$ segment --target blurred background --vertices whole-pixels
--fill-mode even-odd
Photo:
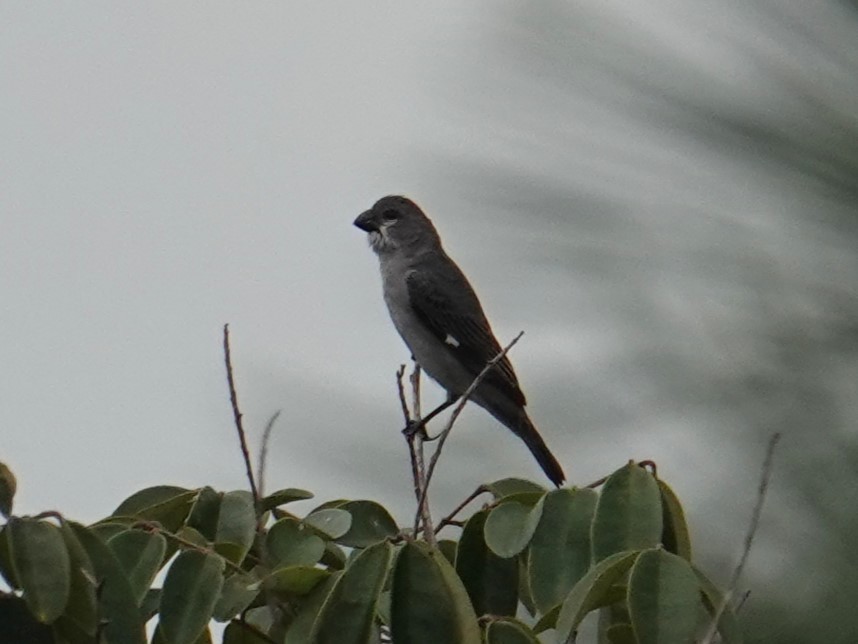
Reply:
[[[239,397],[256,446],[267,418],[282,409],[271,447],[267,488],[306,487],[321,501],[344,496],[376,498],[407,524],[414,509],[393,372],[409,358],[382,304],[376,260],[351,220],[384,193],[405,193],[423,206],[474,285],[502,343],[526,330],[512,354],[535,420],[575,484],[584,485],[633,459],[653,458],[685,504],[699,563],[724,584],[739,556],[769,435],[783,431],[760,529],[741,588],[752,592],[740,613],[751,643],[858,642],[858,568],[854,555],[858,520],[858,5],[853,1],[568,0],[537,3],[440,1],[419,6],[174,4],[0,5],[0,409],[0,456],[18,475],[17,514],[56,509],[87,522],[106,515],[133,490],[162,483],[230,489],[246,486],[228,403],[220,344],[222,324],[230,321]],[[465,412],[442,459],[431,501],[444,513],[481,482],[512,475],[543,479],[524,447],[478,408]],[[427,404],[443,399],[436,387],[426,386]]]

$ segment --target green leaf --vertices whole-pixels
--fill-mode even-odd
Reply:
[[[692,565],[692,569],[696,576],[700,587],[704,607],[711,617],[715,616],[723,601],[723,594],[712,581],[697,568]],[[722,644],[742,644],[743,638],[739,624],[732,606],[728,604],[721,613],[718,623],[718,631],[721,637]]]
[[[591,553],[590,530],[598,496],[595,491],[587,489],[576,490],[558,489],[548,493],[545,497],[542,516],[531,540],[527,555],[529,581],[535,602],[540,612],[545,613],[562,601],[571,589],[586,573],[590,567]]]
[[[359,500],[345,503],[339,506],[339,510],[345,510],[351,514],[352,520],[350,528],[345,534],[338,538],[337,542],[345,546],[363,548],[397,535],[399,531],[395,521],[384,507],[373,501]]]
[[[606,628],[606,638],[610,644],[639,644],[632,626],[626,623],[617,623]]]
[[[535,617],[537,612],[530,585],[526,561],[525,557],[517,557],[518,567],[518,590],[519,600],[530,616]]]
[[[477,615],[515,615],[518,599],[518,561],[513,558],[501,559],[489,549],[484,539],[484,527],[489,511],[483,510],[471,516],[465,525],[459,541],[456,553],[456,571],[465,586]]]
[[[313,493],[306,490],[295,488],[286,488],[275,492],[265,497],[260,501],[261,511],[267,511],[286,504],[297,501],[310,499],[314,497]]]
[[[8,522],[10,559],[25,600],[34,617],[39,621],[46,624],[52,623],[63,613],[69,598],[71,585],[70,572],[70,558],[60,530],[53,524],[37,519],[11,517]]]
[[[222,644],[271,644],[271,640],[252,626],[238,621],[232,621],[226,627],[223,635]]]
[[[14,595],[8,595],[0,594],[0,635],[0,641],[12,644],[56,644],[52,632],[55,628],[56,624],[52,627],[36,621],[23,599]]]
[[[663,513],[663,522],[661,542],[666,551],[680,556],[688,561],[691,561],[692,553],[689,530],[686,523],[684,511],[679,500],[671,488],[663,480],[659,479],[657,481],[659,488]]]
[[[187,520],[186,526],[194,529],[200,533],[206,542],[214,542],[217,535],[218,522],[223,494],[217,492],[212,488],[207,486],[200,489]]]
[[[11,516],[13,505],[13,501],[17,486],[16,479],[12,471],[4,463],[0,462],[0,513],[7,518]]]
[[[224,494],[221,501],[217,524],[214,546],[215,551],[234,563],[240,563],[244,558],[252,545],[256,531],[257,521],[253,498],[250,492],[243,490],[238,490]]]
[[[260,581],[253,573],[234,573],[225,579],[220,595],[213,610],[214,619],[221,622],[229,621],[250,605],[260,592]]]
[[[280,593],[299,596],[308,594],[322,581],[332,574],[324,569],[306,565],[296,565],[277,569],[263,579],[265,586],[271,590]]]
[[[350,501],[349,499],[333,499],[327,501],[312,509],[310,513],[311,514],[321,510],[329,509],[333,509],[337,508]]]
[[[595,608],[606,606],[610,607],[620,602],[624,602],[626,598],[626,586],[618,583],[611,586],[602,595]],[[539,633],[556,627],[557,621],[562,605],[560,604],[555,606],[543,615],[533,627],[534,633]]]
[[[85,632],[77,623],[64,614],[57,619],[50,627],[53,639],[47,640],[52,644],[60,643],[63,644],[93,644],[95,640],[93,634]],[[2,616],[0,616],[0,632],[3,632],[4,626]],[[30,640],[26,639],[27,644],[30,644]]]
[[[142,603],[149,589],[156,574],[163,564],[166,547],[166,540],[163,535],[139,530],[126,530],[111,538],[108,543],[126,574],[138,604]]]
[[[150,588],[140,605],[139,610],[144,622],[146,622],[157,614],[160,605],[161,589],[159,588]]]
[[[327,508],[314,511],[303,519],[303,523],[311,527],[325,537],[331,539],[336,539],[346,534],[349,530],[352,524],[352,515],[348,512],[344,510],[333,508]]]
[[[367,644],[373,629],[378,598],[388,573],[393,549],[387,542],[379,542],[365,549],[352,560],[334,586],[321,609],[312,631],[311,640],[314,644]]]
[[[516,503],[524,505],[530,508],[534,507],[547,493],[543,491],[537,492],[524,492],[514,493],[497,500],[493,505],[498,506],[508,503]]]
[[[456,554],[458,544],[455,540],[449,539],[441,539],[437,541],[437,546],[440,551],[451,564],[455,566]]]
[[[580,623],[589,612],[606,604],[606,600],[610,595],[611,588],[628,570],[639,555],[637,551],[614,553],[601,561],[588,572],[572,589],[563,602],[556,622],[557,642],[565,642],[577,628]]]
[[[152,644],[171,644],[164,634],[160,624],[156,628],[152,640]],[[213,642],[209,628],[205,628],[198,637],[194,640],[192,644],[212,644]]]
[[[697,616],[700,605],[700,588],[696,577],[689,564],[685,559],[659,548],[645,551],[640,554],[631,570],[628,592],[628,606],[632,624],[639,644],[685,644],[693,639],[697,625]]]
[[[199,491],[172,486],[157,486],[144,489],[134,494],[121,503],[112,514],[113,517],[135,517],[160,523],[167,531],[174,532],[184,523],[191,509]]]
[[[69,600],[64,613],[64,617],[69,619],[87,635],[91,637],[95,635],[98,623],[97,577],[93,563],[69,524],[65,521],[60,524],[60,529],[70,560],[70,591]]]
[[[208,548],[210,544],[209,540],[195,528],[186,525],[180,528],[180,530],[175,535],[184,541],[204,549]],[[183,548],[188,546],[183,544]]]
[[[283,644],[307,644],[310,640],[312,629],[324,603],[328,598],[341,573],[335,573],[320,583],[314,588],[300,605],[294,618],[288,627]]]
[[[511,477],[495,481],[482,487],[488,491],[498,500],[511,495],[526,492],[545,493],[545,488],[531,481],[523,479]]]
[[[598,562],[618,552],[651,548],[658,545],[662,534],[662,512],[659,488],[654,477],[638,465],[630,463],[612,474],[604,484],[596,508],[592,528],[592,543],[594,560]]]
[[[325,551],[322,556],[320,562],[323,565],[333,570],[341,570],[345,568],[347,557],[343,549],[332,541],[325,541]]]
[[[95,534],[98,538],[106,543],[111,538],[116,535],[129,529],[136,521],[131,518],[127,518],[129,519],[100,521],[88,527],[89,530]]]
[[[531,508],[518,502],[512,502],[497,506],[490,513],[485,523],[484,531],[486,544],[497,555],[503,558],[509,558],[515,556],[526,548],[536,529],[542,515],[543,507],[543,499]]]
[[[464,586],[452,567],[443,555],[420,542],[407,542],[400,551],[393,570],[391,610],[391,637],[396,644],[437,644],[441,643],[480,644],[481,640],[479,625]]]
[[[112,551],[94,532],[75,522],[67,522],[91,561],[97,577],[98,592],[104,626],[102,631],[106,644],[145,644],[146,640],[143,621],[136,600],[124,571]]]
[[[325,551],[325,542],[296,519],[285,518],[278,521],[271,526],[266,537],[266,545],[268,556],[272,560],[274,568],[298,565],[312,565],[318,562]]]
[[[12,589],[20,589],[20,585],[15,574],[11,559],[11,553],[9,549],[9,534],[8,523],[0,529],[0,573],[8,585]]]
[[[380,593],[376,611],[378,619],[385,625],[389,626],[391,619],[391,594],[390,590],[385,590]]]
[[[508,618],[493,620],[488,623],[485,634],[485,640],[486,644],[539,644],[538,640],[531,630],[521,622],[517,620]]]
[[[220,594],[223,583],[224,560],[216,555],[193,550],[180,552],[170,567],[165,578],[161,594],[159,627],[163,632],[164,638],[171,644],[193,644],[204,630],[212,617],[214,606]]]

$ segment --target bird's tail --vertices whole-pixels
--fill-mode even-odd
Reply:
[[[556,487],[560,487],[566,478],[562,468],[523,409],[521,409],[517,424],[509,428],[521,438],[529,449],[544,472]]]
[[[523,407],[515,404],[508,400],[495,398],[490,402],[481,396],[474,401],[482,406],[497,419],[523,440],[548,478],[558,487],[562,485],[566,478],[561,466],[549,449]]]

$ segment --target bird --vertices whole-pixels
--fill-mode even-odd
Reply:
[[[394,325],[418,365],[447,392],[447,402],[429,415],[433,415],[461,397],[487,364],[502,352],[475,292],[463,272],[444,250],[435,226],[415,202],[403,196],[391,195],[380,199],[354,220],[353,225],[367,233],[369,245],[378,257],[382,281],[383,297]],[[509,359],[505,355],[485,376],[470,398],[523,441],[553,484],[560,487],[566,479],[563,470],[525,411],[526,399]]]

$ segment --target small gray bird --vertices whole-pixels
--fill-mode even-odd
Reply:
[[[430,415],[435,414],[461,396],[490,360],[496,357],[502,350],[492,331],[476,295],[464,274],[443,249],[439,236],[431,222],[414,202],[402,196],[387,196],[377,201],[372,208],[356,218],[354,225],[368,233],[369,243],[379,258],[384,298],[395,326],[417,362],[425,372],[447,390],[448,402]],[[509,360],[505,356],[486,376],[470,399],[482,407],[524,441],[550,480],[559,487],[565,479],[563,471],[524,410],[526,400]]]

